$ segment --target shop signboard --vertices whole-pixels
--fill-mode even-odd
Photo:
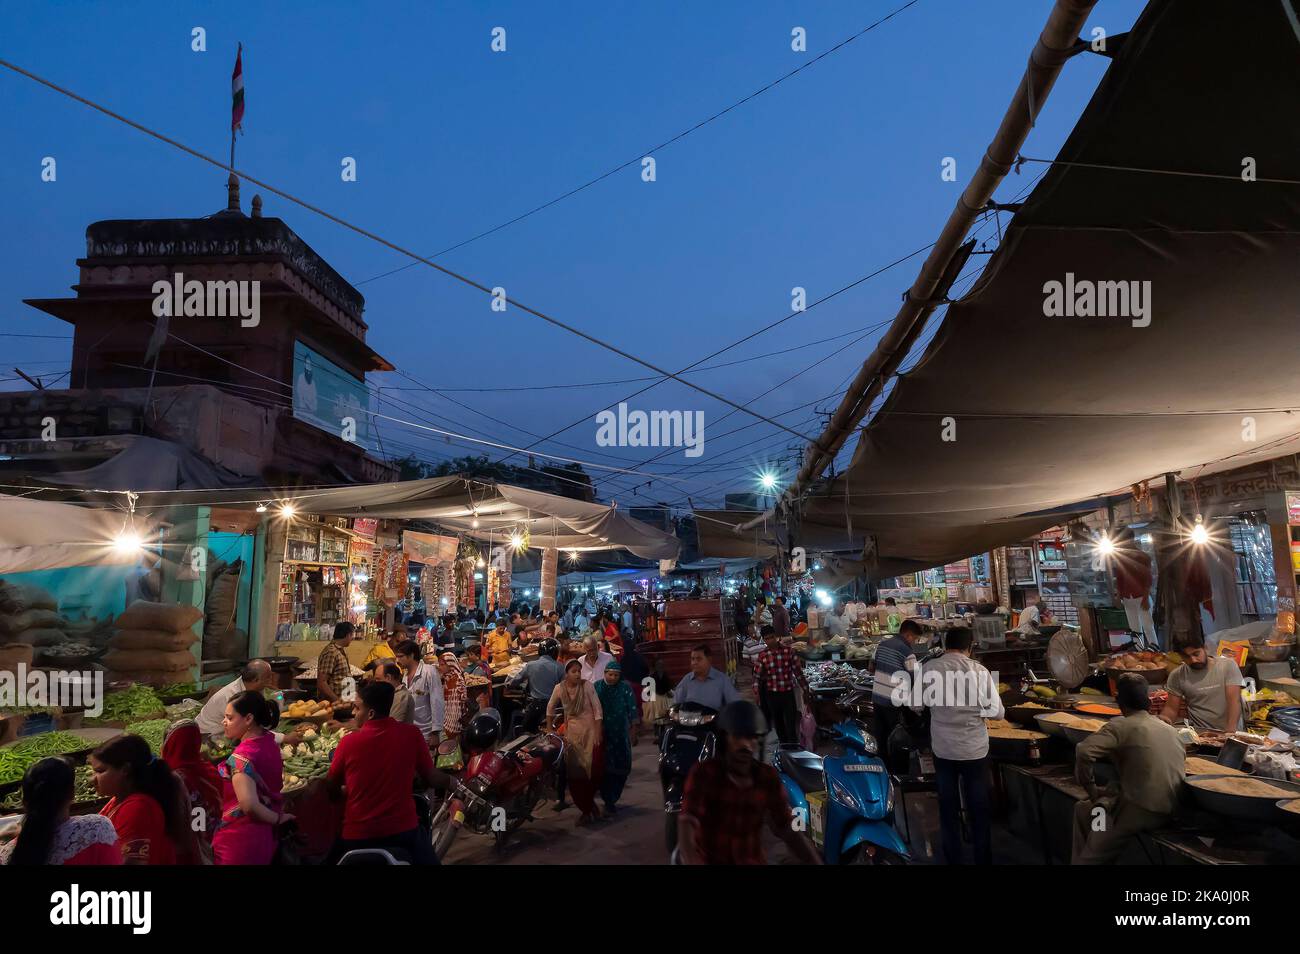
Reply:
[[[293,416],[369,450],[374,450],[370,417],[370,394],[364,381],[345,371],[299,341],[295,341],[293,367]]]

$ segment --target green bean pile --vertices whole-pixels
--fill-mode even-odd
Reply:
[[[144,738],[149,744],[152,751],[155,755],[159,755],[163,742],[164,736],[171,721],[164,718],[129,725],[125,728],[126,733],[138,735]]]
[[[144,717],[159,714],[165,708],[160,697],[149,686],[137,685],[129,689],[108,693],[103,699],[103,711],[98,717],[85,719],[85,725],[96,725],[108,722],[134,722]]]
[[[89,765],[77,766],[75,773],[73,802],[78,803],[94,801],[101,798],[94,786],[93,777],[93,771]],[[22,811],[23,807],[21,788],[0,801],[0,813],[9,813]]]
[[[0,785],[21,780],[28,767],[44,758],[85,750],[93,746],[86,739],[64,732],[51,732],[34,736],[0,749]]]

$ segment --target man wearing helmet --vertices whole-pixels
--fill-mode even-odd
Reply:
[[[808,836],[796,828],[787,797],[775,768],[758,761],[758,754],[766,729],[765,719],[753,701],[741,700],[727,704],[718,717],[722,757],[696,764],[688,776],[678,824],[678,843],[681,861],[686,864],[766,864],[766,856],[762,842],[762,830],[765,820],[773,834],[787,845],[794,857],[803,864],[821,864],[821,859]]]

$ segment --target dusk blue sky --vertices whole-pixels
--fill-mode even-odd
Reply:
[[[247,110],[235,166],[409,248],[430,254],[501,223],[627,161],[760,88],[903,4],[904,0],[730,3],[322,3],[6,3],[0,6],[0,55],[215,157],[227,156],[231,65],[242,40]],[[816,299],[933,240],[995,131],[1051,7],[1049,0],[922,0],[892,20],[657,155],[657,182],[642,182],[638,164],[530,218],[444,256],[443,264],[674,371],[789,313],[793,285]],[[23,305],[20,299],[69,295],[88,222],[104,219],[200,216],[225,207],[224,173],[1,68],[0,114],[6,118],[0,161],[0,334],[67,335],[70,326]],[[495,314],[485,296],[420,265],[376,281],[364,281],[410,261],[275,196],[265,195],[265,214],[282,218],[365,295],[370,344],[408,374],[439,389],[496,388],[625,381],[651,372],[516,310]],[[633,400],[632,408],[704,411],[705,453],[692,461],[678,450],[643,468],[656,449],[597,448],[595,413],[647,382],[535,391],[447,392],[503,425],[420,390],[391,393],[418,411],[384,402],[380,410],[520,447],[580,417],[587,420],[538,450],[684,478],[631,492],[647,480],[592,470],[600,495],[628,507],[654,501],[716,503],[724,491],[753,490],[755,474],[786,456],[795,439],[765,423],[722,437],[751,419],[672,381]],[[867,356],[876,335],[832,358],[848,337],[784,354],[774,353],[889,320],[921,263],[918,257],[709,363],[773,355],[691,378],[743,404],[806,366],[812,370],[752,405],[771,416],[837,391]],[[1024,150],[1029,155],[1054,156],[1109,61],[1083,54],[1069,62]],[[52,377],[65,370],[71,341],[0,336],[5,365]],[[385,447],[437,460],[474,450],[422,431],[386,424]],[[1142,5],[1131,0],[1102,0],[1089,23],[1116,34],[1130,27]],[[819,428],[810,408],[780,419],[808,437]],[[1027,167],[998,193],[1009,198],[1043,168]],[[358,182],[340,181],[343,156],[357,158]],[[40,181],[44,156],[58,159],[58,182]],[[207,28],[207,53],[190,51],[194,26]],[[808,53],[791,52],[791,29],[807,30]],[[940,181],[944,156],[957,159],[958,182]],[[414,386],[391,373],[371,377],[371,386]],[[491,29],[507,29],[507,52],[491,52]]]

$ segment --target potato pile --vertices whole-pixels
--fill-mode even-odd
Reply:
[[[1166,669],[1166,658],[1163,653],[1155,652],[1131,652],[1113,655],[1103,663],[1103,668],[1119,671],[1153,671]]]
[[[333,713],[333,704],[325,701],[309,700],[301,700],[290,703],[283,713],[286,718],[295,719],[307,719],[324,716],[330,717]]]

